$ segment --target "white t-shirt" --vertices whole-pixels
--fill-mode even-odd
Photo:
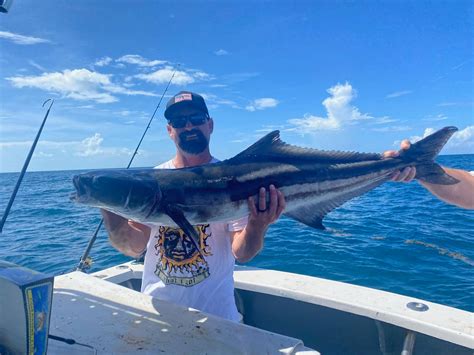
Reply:
[[[200,243],[204,257],[203,259],[190,240],[181,229],[167,226],[155,225],[148,225],[152,228],[145,256],[144,269],[142,284],[142,292],[151,295],[156,298],[196,309],[234,321],[239,321],[241,317],[238,312],[235,303],[233,274],[235,262],[231,247],[231,232],[242,230],[246,225],[248,218],[246,217],[235,221],[224,223],[215,223],[195,226],[200,237]],[[163,169],[175,169],[171,160],[156,167]],[[219,161],[213,158],[212,163]]]

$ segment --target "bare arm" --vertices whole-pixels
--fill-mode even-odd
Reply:
[[[250,213],[247,226],[241,231],[232,233],[232,251],[236,259],[240,262],[247,262],[257,255],[263,247],[265,234],[270,224],[274,222],[279,218],[285,207],[285,200],[283,194],[271,184],[269,189],[270,197],[270,205],[266,209],[266,192],[265,188],[261,188],[259,192],[259,210],[257,210],[254,199],[250,196],[248,203]]]
[[[447,203],[463,208],[470,209],[474,209],[474,177],[466,171],[444,167],[442,167],[447,174],[459,180],[459,183],[451,185],[445,185],[433,184],[419,180],[420,184],[437,197]],[[408,167],[398,172],[392,177],[393,181],[409,182],[413,180],[416,174],[416,167]],[[396,157],[400,153],[392,150],[384,152],[384,157]],[[408,140],[404,140],[401,144],[401,149],[405,150],[410,148],[410,143]]]
[[[109,235],[109,240],[112,246],[126,255],[134,257],[138,257],[146,247],[151,231],[149,227],[136,222],[130,221],[127,219],[105,210],[100,210],[104,219],[104,223]]]
[[[466,171],[444,167],[442,167],[447,174],[459,180],[459,183],[452,185],[440,185],[428,183],[429,182],[420,181],[421,185],[431,192],[431,193],[447,203],[452,204],[465,209],[474,209],[474,177]]]

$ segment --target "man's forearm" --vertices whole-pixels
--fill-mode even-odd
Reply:
[[[420,183],[434,195],[446,202],[467,209],[474,209],[474,177],[467,172],[462,170],[454,169],[443,167],[446,173],[459,180],[459,183],[452,185],[441,185],[428,183],[420,180]]]
[[[242,262],[247,262],[254,258],[258,253],[262,250],[264,242],[264,238],[267,228],[263,228],[263,229],[259,226],[254,226],[250,224],[246,224],[248,225],[241,231],[234,234],[232,245],[232,251],[237,261]]]
[[[104,210],[100,210],[104,218],[104,224],[109,233],[109,240],[112,246],[126,255],[134,257],[138,257],[146,246],[149,236],[147,235],[141,230],[131,227],[127,219],[110,212]]]

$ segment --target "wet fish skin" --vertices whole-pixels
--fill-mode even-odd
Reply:
[[[127,218],[144,223],[156,223],[181,227],[193,240],[198,236],[192,225],[204,223],[235,220],[248,214],[247,200],[249,196],[257,196],[260,187],[268,187],[271,183],[284,193],[287,205],[284,214],[314,228],[324,229],[322,222],[325,215],[345,202],[371,190],[390,179],[391,173],[409,166],[417,167],[417,178],[437,184],[453,184],[459,182],[447,174],[433,161],[441,149],[458,128],[445,127],[411,146],[409,150],[400,152],[398,157],[384,159],[380,154],[315,150],[288,145],[280,140],[278,131],[273,131],[233,158],[218,163],[180,169],[117,169],[94,171],[75,176],[73,180],[76,190],[75,201],[82,204],[103,208]]]

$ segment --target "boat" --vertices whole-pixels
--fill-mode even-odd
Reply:
[[[241,266],[236,266],[234,274],[236,303],[243,318],[243,323],[233,322],[154,298],[140,292],[143,263],[132,261],[89,274],[78,271],[51,277],[8,263],[0,264],[0,354],[108,354],[129,353],[152,354],[315,354],[472,354],[474,349],[473,313],[410,297],[336,281],[285,272]],[[16,282],[18,293],[14,292]]]

